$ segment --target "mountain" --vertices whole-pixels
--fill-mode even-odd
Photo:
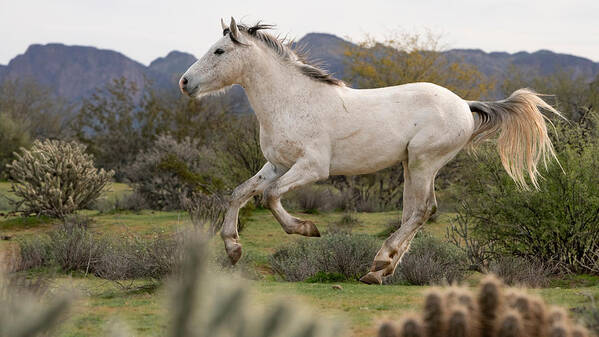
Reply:
[[[67,46],[63,44],[54,43],[45,45],[36,44],[29,46],[25,53],[17,56],[5,67],[1,75],[3,80],[10,80],[28,78],[35,79],[38,83],[54,89],[55,93],[72,101],[76,101],[90,95],[96,89],[105,85],[115,78],[123,76],[143,86],[144,76],[159,86],[165,86],[169,79],[162,74],[154,71],[120,53],[111,50],[99,49],[94,47],[74,46]]]
[[[554,74],[558,71],[563,70],[570,72],[573,77],[585,77],[589,79],[595,78],[599,73],[599,64],[588,59],[572,55],[555,53],[547,50],[540,50],[534,53],[522,52],[511,54],[504,52],[495,52],[487,53],[478,49],[455,49],[445,52],[448,58],[455,60],[461,60],[466,63],[475,65],[482,73],[490,77],[494,77],[500,80],[504,78],[511,65],[539,75],[545,76]]]
[[[346,65],[344,61],[344,51],[348,48],[353,46],[353,44],[334,35],[322,33],[309,33],[302,38],[296,43],[296,47],[302,52],[307,54],[308,60],[316,63],[317,64],[322,63],[322,66],[336,77],[341,78],[345,78],[345,69]]]
[[[72,101],[77,102],[93,93],[96,89],[109,83],[112,79],[123,76],[142,87],[145,78],[150,80],[155,88],[178,91],[177,83],[180,76],[197,58],[186,52],[173,51],[152,61],[148,67],[116,51],[80,46],[68,46],[56,43],[43,45],[33,44],[24,53],[15,57],[5,66],[0,64],[0,82],[6,79],[34,78],[40,83],[54,89],[57,94]],[[486,52],[474,49],[453,49],[445,52],[450,59],[459,60],[476,65],[484,75],[502,80],[511,64],[541,75],[549,75],[565,69],[574,76],[583,76],[590,80],[599,75],[599,64],[585,58],[542,50],[533,53],[521,52],[512,54],[503,52]],[[334,35],[321,33],[309,33],[294,44],[297,47],[307,52],[307,59],[319,62],[338,78],[345,78],[344,51],[353,44]],[[236,86],[222,96],[233,111],[239,113],[252,112],[242,87]]]
[[[148,68],[153,71],[159,73],[163,74],[169,78],[171,82],[177,83],[181,75],[197,60],[196,57],[191,54],[183,52],[177,51],[171,51],[168,55],[164,57],[160,57],[151,62]]]

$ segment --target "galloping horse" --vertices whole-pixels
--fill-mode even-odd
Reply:
[[[324,70],[309,63],[281,40],[266,32],[272,26],[259,24],[252,26],[237,24],[232,17],[228,26],[221,20],[223,35],[180,79],[180,89],[190,96],[198,98],[235,84],[243,85],[260,125],[260,145],[267,162],[259,172],[234,190],[221,232],[227,253],[233,264],[240,259],[242,251],[237,228],[238,211],[252,196],[263,193],[267,206],[287,233],[308,236],[321,236],[314,223],[291,216],[281,205],[281,197],[290,190],[324,179],[331,175],[352,175],[372,173],[402,162],[404,172],[403,214],[401,227],[387,239],[375,257],[371,271],[360,280],[369,284],[382,283],[382,278],[392,274],[417,231],[437,209],[434,188],[436,173],[463,148],[499,133],[497,144],[503,167],[519,186],[528,187],[526,175],[534,187],[538,187],[537,163],[555,157],[541,108],[558,115],[559,113],[530,90],[521,88],[504,100],[493,102],[466,101],[447,89],[431,83],[415,83],[383,88],[358,90],[350,88]]]

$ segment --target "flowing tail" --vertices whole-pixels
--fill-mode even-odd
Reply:
[[[500,157],[503,165],[508,174],[521,188],[525,189],[529,187],[525,178],[526,172],[535,189],[539,188],[538,181],[539,173],[536,165],[541,161],[546,165],[551,158],[557,160],[551,141],[548,135],[546,120],[551,123],[538,109],[542,108],[564,118],[558,111],[541,99],[540,95],[529,89],[519,89],[513,93],[506,99],[499,101],[489,102],[467,101],[470,109],[475,115],[476,127],[471,140],[473,145],[491,137],[500,130],[497,145]]]

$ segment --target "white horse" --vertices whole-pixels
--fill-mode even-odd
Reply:
[[[366,283],[381,283],[384,277],[392,274],[417,231],[436,210],[434,180],[437,172],[465,146],[490,137],[499,131],[498,147],[502,162],[509,175],[521,186],[527,188],[526,175],[537,188],[537,163],[555,157],[544,118],[538,107],[560,114],[530,90],[520,89],[504,100],[495,102],[466,101],[447,89],[430,83],[415,83],[375,89],[357,90],[348,87],[325,71],[308,63],[281,40],[265,32],[271,26],[258,24],[254,26],[238,25],[232,17],[229,27],[222,21],[223,37],[212,46],[205,55],[189,68],[180,80],[181,91],[197,98],[235,84],[243,85],[260,125],[260,141],[262,152],[268,161],[259,172],[234,190],[221,232],[227,253],[233,264],[241,257],[241,246],[236,226],[239,209],[253,196],[263,192],[267,206],[287,233],[308,236],[321,236],[314,223],[293,217],[281,205],[280,198],[289,191],[334,175],[352,175],[372,173],[402,162],[404,170],[403,214],[401,227],[387,239],[375,257],[371,271],[360,279]]]

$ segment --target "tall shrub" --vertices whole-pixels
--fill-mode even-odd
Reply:
[[[152,209],[182,209],[182,199],[191,197],[194,190],[208,193],[221,188],[221,180],[210,173],[212,170],[210,158],[206,159],[207,152],[203,151],[198,141],[190,138],[185,138],[181,142],[170,136],[160,136],[151,148],[138,154],[135,160],[126,170],[126,176],[131,182],[136,193],[142,196]]]
[[[76,142],[67,142],[55,140],[48,140],[42,141],[36,140],[30,150],[23,149],[13,162],[7,166],[12,184],[11,189],[19,199],[14,201],[16,208],[26,214],[44,215],[61,218],[79,209],[85,208],[98,198],[113,175],[113,171],[98,170],[94,166],[93,156],[85,153],[85,146]]]
[[[583,261],[589,261],[599,247],[599,178],[597,167],[599,167],[598,120],[596,114],[590,114],[579,123],[558,126],[559,140],[555,141],[557,155],[561,164],[551,163],[543,173],[540,191],[520,191],[505,173],[494,151],[487,149],[480,151],[471,164],[469,173],[470,179],[465,179],[458,195],[463,199],[463,205],[457,210],[466,218],[470,220],[473,233],[482,243],[491,243],[498,254],[532,257],[543,262],[556,262],[567,270],[577,272],[594,272]]]

